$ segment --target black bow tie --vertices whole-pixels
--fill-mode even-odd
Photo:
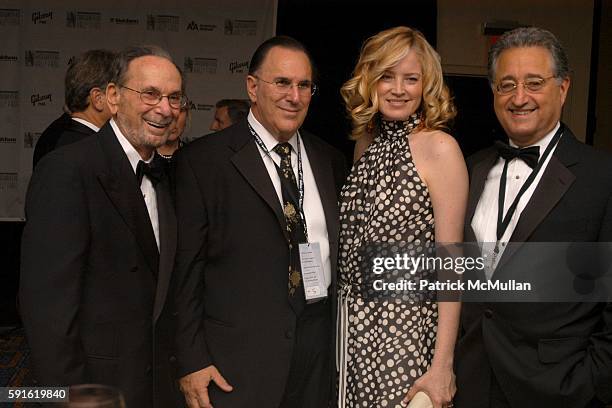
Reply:
[[[159,155],[155,154],[153,159],[149,164],[141,160],[137,163],[136,174],[138,185],[140,185],[145,174],[148,177],[154,186],[160,181],[165,171],[165,160]]]
[[[540,154],[540,150],[539,146],[533,146],[525,148],[518,148],[510,146],[500,141],[496,141],[495,145],[498,151],[500,157],[501,157],[508,161],[517,158],[524,161],[531,169],[535,168],[538,162]]]

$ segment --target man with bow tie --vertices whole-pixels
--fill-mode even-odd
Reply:
[[[513,30],[503,35],[489,52],[489,78],[494,95],[495,112],[509,139],[509,145],[501,143],[478,153],[468,160],[471,184],[466,219],[465,240],[478,242],[487,260],[486,279],[509,279],[510,264],[521,258],[520,242],[612,242],[612,159],[577,140],[569,128],[560,121],[563,107],[570,85],[568,61],[562,46],[551,32],[533,27]],[[612,400],[612,305],[604,303],[504,303],[491,301],[487,303],[465,303],[462,311],[460,339],[456,351],[457,394],[455,400],[456,408],[596,407]]]
[[[173,122],[186,102],[182,89],[182,75],[166,51],[156,47],[130,47],[119,53],[113,65],[113,79],[106,89],[107,100],[112,116],[96,135],[51,152],[40,161],[30,183],[26,201],[26,224],[23,236],[20,297],[22,317],[31,351],[34,376],[39,385],[56,386],[89,383],[107,384],[118,387],[124,396],[128,407],[164,407],[177,406],[172,396],[173,378],[170,368],[171,329],[167,325],[170,320],[166,303],[176,244],[176,222],[162,159],[155,155],[155,149],[166,142]]]

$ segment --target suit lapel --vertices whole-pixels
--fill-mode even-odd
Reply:
[[[515,244],[508,247],[500,260],[499,267],[503,266],[523,243],[529,240],[532,233],[561,199],[574,181],[575,175],[567,168],[576,163],[572,153],[572,145],[577,142],[570,130],[566,127],[564,133],[539,182],[531,198],[522,213],[510,239]]]
[[[302,139],[315,180],[320,197],[325,216],[330,247],[331,259],[332,266],[336,264],[336,259],[339,222],[339,210],[333,171],[330,158],[313,141],[313,137],[302,132]]]
[[[132,168],[108,121],[98,134],[98,140],[107,161],[107,167],[96,175],[104,190],[134,236],[152,273],[156,276],[158,272],[159,255],[155,238],[145,203]]]
[[[170,194],[168,177],[165,177],[158,185],[156,190],[159,218],[160,250],[159,267],[159,271],[157,287],[154,306],[153,317],[154,322],[159,318],[164,306],[170,283],[176,249],[177,229],[176,219]]]
[[[289,239],[286,228],[286,223],[278,197],[273,185],[258,148],[247,126],[247,121],[244,120],[235,125],[235,131],[230,136],[230,148],[236,152],[231,158],[232,163],[251,186],[261,197],[268,205],[274,213],[285,237]]]

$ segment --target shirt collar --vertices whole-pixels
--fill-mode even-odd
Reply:
[[[80,123],[97,132],[101,129],[92,123],[86,120],[81,118],[71,117],[72,119],[73,120]]]
[[[272,152],[274,148],[279,142],[260,122],[256,119],[251,110],[248,115],[248,121],[251,126],[260,138],[269,152]],[[299,133],[297,130],[296,133],[290,138],[288,142],[292,147],[294,152],[297,152],[297,137],[299,137]]]
[[[138,163],[142,159],[139,154],[132,145],[123,134],[114,120],[115,119],[110,119],[110,123],[113,130],[115,134],[125,153],[128,158],[134,172],[135,174]],[[154,152],[148,160],[143,160],[147,163],[149,163],[153,160]]]
[[[560,122],[557,122],[556,126],[545,136],[542,138],[537,142],[529,146],[524,147],[539,146],[540,150],[540,154],[542,154],[546,149],[550,143],[554,135],[559,128],[560,126]],[[515,147],[519,147],[511,140],[509,140],[509,142],[510,146]]]

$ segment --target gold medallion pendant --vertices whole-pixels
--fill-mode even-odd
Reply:
[[[289,291],[292,296],[295,293],[295,289],[300,286],[301,278],[301,274],[297,271],[293,269],[290,269],[289,276]]]
[[[295,208],[292,203],[287,202],[284,207],[284,214],[287,220],[291,222],[291,223],[295,223],[297,221],[295,217],[297,213],[296,212]]]

